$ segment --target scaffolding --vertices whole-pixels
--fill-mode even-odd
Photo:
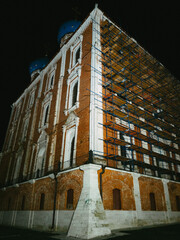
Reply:
[[[180,90],[180,82],[160,63],[146,51],[132,38],[110,21],[107,19],[100,24],[100,32],[94,29],[100,36],[100,44],[101,48],[94,47],[100,59],[102,68],[102,79],[99,80],[102,87],[102,97],[103,101],[102,106],[103,115],[104,143],[104,157],[107,166],[114,167],[143,174],[166,178],[180,182],[180,98],[179,94]]]

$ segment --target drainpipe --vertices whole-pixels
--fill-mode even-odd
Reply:
[[[100,174],[100,192],[101,198],[103,201],[102,188],[102,175],[104,174],[105,170],[106,167],[103,165],[102,166],[102,170]]]
[[[54,173],[55,186],[54,193],[54,198],[53,211],[52,224],[51,229],[54,230],[55,226],[55,218],[56,206],[57,192],[57,183],[58,185],[57,177],[57,173]]]

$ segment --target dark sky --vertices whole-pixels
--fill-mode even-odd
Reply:
[[[99,8],[104,11],[107,15],[121,27],[143,47],[163,64],[176,77],[180,79],[179,65],[180,49],[180,17],[179,15],[180,9],[178,1],[162,1],[160,6],[158,1],[144,1],[98,0],[47,0],[2,0],[0,4],[0,23],[1,49],[0,53],[1,59],[1,71],[0,100],[1,106],[0,129],[0,150],[3,143],[10,116],[11,106],[30,83],[30,78],[28,68],[30,62],[47,54],[50,59],[56,54],[59,48],[57,41],[57,36],[58,30],[62,23],[75,18],[82,21],[92,10],[96,2],[99,4]]]

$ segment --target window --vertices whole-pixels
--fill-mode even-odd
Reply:
[[[76,82],[73,87],[72,92],[72,98],[71,102],[72,100],[71,107],[73,107],[74,106],[77,100],[77,96],[78,86],[78,82]]]
[[[45,105],[44,106],[43,110],[42,123],[42,127],[47,127],[49,118],[49,111],[50,107],[49,103]]]
[[[55,71],[54,70],[50,73],[49,74],[48,79],[46,85],[46,91],[47,91],[53,88],[54,83],[54,79],[55,73],[54,75]]]
[[[20,111],[20,103],[16,108],[14,117],[14,121],[16,121],[18,118]]]
[[[77,107],[78,95],[78,80],[74,80],[70,85],[69,96],[69,104],[68,109],[71,110],[75,110],[73,109]]]
[[[67,81],[67,91],[66,96],[65,109],[64,114],[65,112],[65,115],[71,114],[70,113],[79,107],[79,103],[80,85],[81,68],[79,65],[75,70],[71,72]]]
[[[10,199],[9,197],[8,202],[7,210],[10,210],[11,208],[11,197]]]
[[[14,179],[15,181],[16,179],[16,183],[19,179],[17,178],[19,178],[21,166],[23,153],[24,152],[20,152],[17,157],[16,163],[15,164]]]
[[[29,119],[27,119],[29,118],[25,119],[23,129],[22,136],[22,140],[23,142],[26,138],[28,129],[29,122]]]
[[[74,149],[75,137],[73,137],[71,142],[71,146],[70,159],[70,167],[74,166],[73,165],[73,157]]]
[[[33,104],[34,103],[35,91],[33,91],[30,93],[28,107],[30,108]]]
[[[113,189],[113,209],[116,210],[121,210],[121,191],[118,189]]]
[[[45,196],[45,195],[46,194],[42,193],[40,199],[40,205],[39,209],[42,210],[44,210]]]
[[[47,123],[49,110],[49,105],[48,105],[45,110],[44,123],[44,125]]]
[[[25,200],[26,198],[23,194],[21,206],[21,210],[24,210],[25,208]]]
[[[65,168],[70,167],[74,166],[73,165],[74,154],[75,142],[75,128],[73,128],[75,127],[71,128],[67,131],[66,136],[65,150],[64,165]]]
[[[50,79],[50,85],[49,85],[51,89],[53,87],[54,79],[54,75],[52,75]]]
[[[75,63],[74,63],[75,65],[78,61],[80,57],[80,48],[79,46],[75,53]]]
[[[177,211],[180,211],[180,196],[176,196],[176,205]]]
[[[77,137],[79,121],[79,119],[75,113],[73,112],[71,112],[68,117],[64,125],[63,126],[63,136],[61,150],[61,156],[60,160],[61,164],[61,168],[68,168],[76,165],[76,153]]]
[[[149,195],[150,199],[150,207],[151,211],[155,211],[156,209],[156,203],[155,198],[155,194],[151,192]]]
[[[69,209],[73,209],[73,197],[74,193],[73,189],[69,189],[67,192],[67,204],[66,208]]]
[[[46,150],[46,146],[41,146],[43,147],[40,147],[37,158],[36,172],[36,176],[37,178],[43,176],[44,168],[45,164]]]

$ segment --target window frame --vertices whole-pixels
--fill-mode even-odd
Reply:
[[[72,73],[69,77],[67,81],[67,88],[66,97],[65,108],[64,112],[66,116],[76,109],[79,108],[79,104],[80,88],[80,79],[81,71],[81,67],[80,67],[76,70],[78,71],[73,71]],[[74,87],[77,83],[77,92],[76,101],[74,105],[72,106],[73,91]]]
[[[74,44],[70,47],[70,60],[68,72],[70,73],[72,70],[73,69],[79,65],[81,65],[82,61],[82,47],[83,35],[81,35],[75,40]],[[76,55],[78,50],[80,50],[79,57],[76,62]]]
[[[47,128],[48,128],[50,119],[51,104],[52,98],[52,91],[50,94],[49,92],[46,96],[46,97],[42,103],[41,114],[41,116],[39,124],[39,132],[44,129]],[[49,105],[49,107],[48,114],[46,124],[44,124],[45,118],[46,110]]]
[[[69,166],[66,167],[65,162],[69,162],[68,161],[64,161],[67,155],[66,151],[68,146],[65,144],[70,140],[74,137],[75,137],[74,142],[73,162],[72,166],[73,165],[75,165],[76,161],[77,142],[77,138],[79,122],[79,118],[72,112],[69,116],[62,128],[63,128],[63,134],[61,150],[60,163],[60,167],[64,169],[67,168],[71,167]],[[69,139],[68,140],[68,135],[69,135]],[[69,131],[69,134],[68,133]]]
[[[55,78],[55,74],[56,66],[52,69],[50,70],[52,71],[49,71],[46,84],[45,93],[54,88]],[[53,84],[52,81],[52,76],[53,78]]]
[[[28,104],[28,108],[31,108],[33,106],[35,98],[35,90],[37,89],[33,88],[30,93],[29,95]]]

